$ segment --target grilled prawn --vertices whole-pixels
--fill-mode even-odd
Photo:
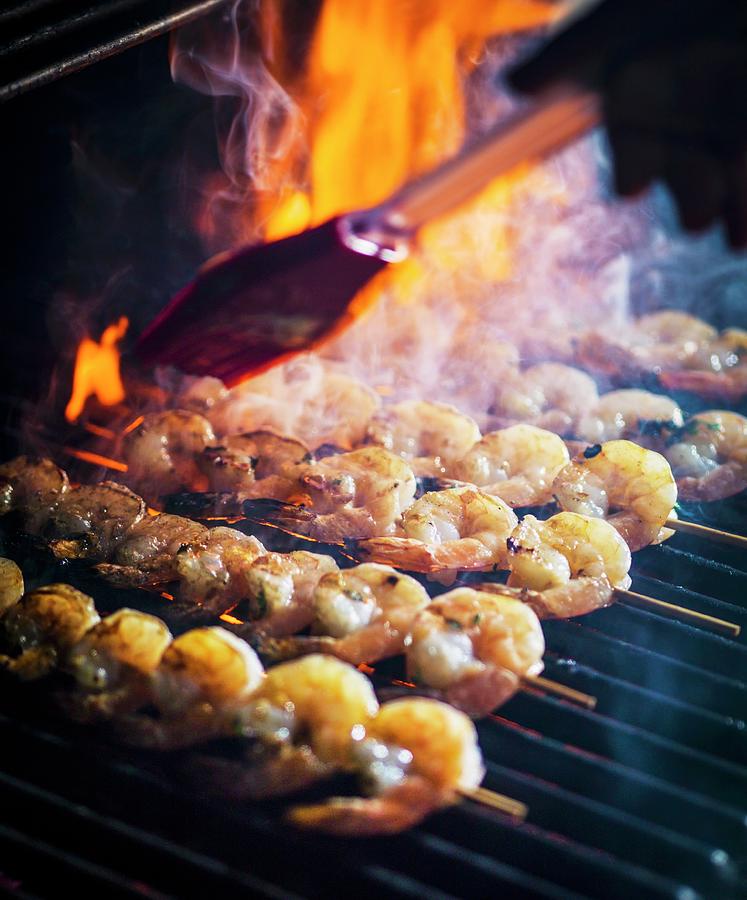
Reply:
[[[66,473],[49,459],[20,456],[0,466],[0,517],[12,511],[17,513],[26,531],[32,534],[38,533],[46,525],[63,496],[69,489],[69,481]]]
[[[414,618],[430,601],[428,593],[415,579],[385,565],[369,563],[326,574],[320,579],[312,595],[312,635],[289,637],[279,641],[262,643],[258,646],[263,654],[283,658],[314,652],[328,653],[353,664],[370,663],[403,652]]]
[[[425,494],[404,512],[402,519],[403,536],[374,538],[357,542],[356,547],[358,554],[368,560],[376,561],[415,571],[430,573],[469,569],[506,568],[506,540],[518,521],[513,511],[503,501],[468,485]]]
[[[672,533],[663,528],[674,508],[677,498],[677,486],[669,464],[663,455],[626,440],[617,440],[590,447],[558,473],[553,485],[553,493],[561,509],[607,519],[620,533],[633,551],[660,541]]]
[[[262,682],[264,670],[256,654],[248,644],[235,635],[220,627],[204,627],[187,631],[168,644],[156,668],[151,673],[148,680],[145,709],[117,720],[119,735],[128,743],[164,750],[187,746],[216,737],[236,733],[240,710]],[[157,719],[148,714],[147,706],[153,706],[158,712]]]
[[[415,825],[433,811],[458,802],[461,793],[478,787],[485,772],[474,725],[464,714],[439,701],[414,697],[385,702],[367,727],[355,729],[347,754],[372,797],[333,797],[324,803],[294,807],[288,817],[297,826],[320,830],[333,834],[358,837],[397,833]]]
[[[517,369],[501,379],[491,411],[495,418],[504,425],[519,423],[530,424],[563,436],[572,436],[576,431],[575,423],[597,403],[598,395],[596,383],[590,376],[576,368],[559,363],[540,363],[521,371]]]
[[[403,459],[380,447],[372,446],[327,457],[302,469],[298,485],[307,497],[302,507],[284,504],[247,501],[244,507],[247,516],[318,540],[339,543],[349,538],[361,538],[392,533],[403,512],[413,501],[416,490],[416,480],[411,468]]]
[[[219,793],[235,797],[256,799],[290,793],[328,776],[337,770],[350,770],[353,764],[351,748],[353,736],[366,727],[378,710],[378,703],[369,680],[355,668],[331,656],[314,654],[273,667],[268,671],[260,687],[242,706],[237,715],[235,733],[248,739],[245,758],[240,760],[206,757],[196,760],[191,773],[202,781],[209,779],[210,786]]]
[[[535,610],[544,617],[565,617],[590,612],[612,602],[614,588],[628,588],[630,584],[629,571],[631,560],[630,550],[616,529],[605,520],[570,512],[562,512],[542,522],[533,516],[524,517],[508,540],[510,570],[508,587],[527,588],[534,592],[541,592],[541,599],[535,594],[517,597],[535,606]],[[501,587],[489,589],[502,594]]]
[[[295,551],[285,554],[272,552],[263,554],[241,573],[242,597],[247,603],[250,622],[249,627],[241,629],[241,634],[250,633],[256,641],[269,637],[293,634],[307,627],[313,619],[313,594],[321,579],[337,574],[337,565],[331,557],[306,551]]]
[[[537,616],[529,606],[513,598],[485,593],[469,588],[458,588],[439,597],[419,613],[414,621],[406,653],[408,676],[419,683],[441,691],[445,700],[473,717],[483,716],[504,702],[517,690],[520,676],[537,674],[543,670],[544,637]]]
[[[307,447],[299,441],[278,435],[269,431],[257,431],[223,438],[219,446],[207,446],[197,460],[197,464],[207,479],[211,491],[238,493],[245,497],[257,497],[284,500],[300,490],[298,482],[298,466],[310,462],[312,457]]]
[[[481,436],[477,423],[449,404],[423,401],[406,401],[379,411],[370,421],[366,434],[366,443],[378,445],[408,461],[417,475],[441,475],[451,463],[463,457]]]
[[[683,424],[683,413],[675,401],[668,397],[642,390],[630,389],[612,391],[602,395],[596,404],[587,411],[579,420],[576,432],[578,438],[594,443],[622,438],[640,440],[647,435],[655,438],[660,431],[668,426],[677,428]]]
[[[62,698],[65,709],[80,721],[104,720],[133,711],[148,701],[149,695],[148,678],[157,667],[166,648],[172,639],[169,629],[159,618],[133,609],[123,608],[96,623],[67,653],[65,668],[73,675],[78,689]]]
[[[0,616],[8,610],[12,608],[23,596],[25,588],[23,575],[16,563],[9,559],[4,558],[0,558]]]
[[[0,657],[0,665],[25,680],[33,680],[47,675],[59,662],[64,661],[66,654],[99,620],[92,598],[67,584],[56,583],[40,587],[25,594],[0,620],[0,633],[8,654]]]
[[[176,409],[146,415],[140,425],[124,438],[124,453],[128,468],[128,481],[154,504],[161,495],[187,490],[205,490],[206,481],[197,464],[198,455],[209,445],[215,443],[215,436],[209,421],[199,414],[185,410]]]
[[[747,418],[734,412],[717,410],[700,413],[693,417],[680,429],[674,429],[671,433],[664,452],[672,467],[680,495],[684,500],[713,501],[723,499],[745,490],[747,486]]]
[[[541,505],[552,500],[552,483],[557,474],[570,461],[566,446],[557,434],[531,425],[519,424],[486,435],[473,446],[466,455],[449,467],[448,474],[459,480],[475,484],[485,493],[496,496],[512,507]]]

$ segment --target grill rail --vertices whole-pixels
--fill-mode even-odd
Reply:
[[[75,0],[63,3],[58,0],[28,0],[0,10],[0,103],[34,88],[39,87],[177,28],[226,5],[226,0],[107,0],[95,4],[88,0]]]

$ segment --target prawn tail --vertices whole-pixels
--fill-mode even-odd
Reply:
[[[472,718],[481,718],[506,702],[518,691],[520,684],[518,676],[506,668],[491,666],[482,671],[469,675],[447,689],[444,695],[445,700]]]
[[[269,662],[280,662],[289,660],[314,653],[319,653],[335,655],[334,650],[336,639],[326,636],[303,635],[299,636],[273,637],[263,634],[241,634],[259,655]]]
[[[161,499],[164,505],[164,511],[171,514],[184,516],[193,519],[209,519],[239,516],[243,514],[242,506],[244,499],[241,495],[230,492],[181,492],[164,495]]]
[[[317,515],[304,507],[272,499],[246,499],[242,505],[242,515],[252,523],[276,528],[305,537],[315,537]]]
[[[192,755],[185,765],[185,774],[204,791],[208,791],[211,795],[246,800],[258,800],[290,794],[303,790],[332,775],[332,768],[321,761],[307,745],[293,748],[283,748],[278,751],[255,757],[250,747],[246,758],[238,760],[207,754]]]
[[[350,797],[332,797],[325,803],[292,807],[287,814],[288,820],[297,827],[312,829],[339,836],[356,837],[395,834],[414,826],[435,810],[455,802],[455,798],[452,793],[436,787],[418,776],[412,776],[399,786],[392,789],[382,796],[370,798]]]
[[[154,587],[159,584],[165,583],[165,579],[157,577],[146,568],[141,569],[135,566],[121,565],[110,563],[98,563],[93,568],[97,575],[116,587]]]
[[[356,556],[360,562],[374,562],[386,564],[399,568],[425,573],[436,571],[444,567],[437,561],[433,548],[421,542],[407,538],[395,537],[382,537],[347,541],[346,545]]]

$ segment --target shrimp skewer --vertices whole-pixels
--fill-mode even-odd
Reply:
[[[433,811],[457,803],[463,794],[472,792],[480,784],[485,772],[474,725],[464,714],[439,701],[422,698],[404,698],[385,703],[366,727],[355,730],[351,754],[361,778],[371,789],[372,797],[334,797],[321,804],[294,807],[289,814],[290,821],[300,827],[318,829],[332,834],[356,837],[397,833],[415,825]]]
[[[419,613],[413,625],[410,642],[406,652],[408,676],[413,680],[442,692],[443,699],[473,717],[483,716],[500,705],[517,691],[520,677],[538,675],[543,668],[544,637],[537,616],[529,606],[513,598],[482,593],[470,588],[458,588],[440,597]]]
[[[415,571],[429,573],[471,569],[504,568],[507,560],[506,540],[518,521],[512,510],[503,501],[468,485],[437,492],[428,492],[405,511],[402,517],[402,526],[405,536],[387,537],[358,541],[355,545],[356,552],[365,559],[376,561]]]
[[[80,720],[111,720],[123,740],[142,746],[169,751],[222,735],[240,734],[261,744],[261,753],[251,752],[252,765],[198,757],[192,764],[193,773],[217,775],[217,787],[232,796],[259,798],[292,792],[340,769],[359,773],[377,796],[370,798],[333,798],[324,804],[294,807],[288,816],[295,825],[352,835],[396,833],[417,823],[432,811],[453,804],[466,794],[516,816],[526,814],[523,805],[489,792],[474,791],[485,773],[474,727],[466,716],[441,702],[420,698],[397,699],[379,708],[370,682],[357,670],[333,657],[314,655],[278,666],[266,675],[250,647],[219,627],[195,629],[174,640],[160,619],[125,608],[99,621],[90,599],[66,585],[52,585],[35,593],[36,608],[27,598],[20,624],[47,625],[46,640],[54,642],[54,660],[76,677],[78,692],[63,699],[63,708]],[[137,710],[149,705],[157,707],[158,719]]]
[[[365,563],[355,567],[326,574],[319,581],[312,595],[313,624],[312,635],[287,638],[277,641],[260,641],[257,646],[261,654],[278,659],[313,652],[329,653],[352,664],[371,663],[403,652],[415,617],[431,601],[428,593],[415,579],[388,566],[374,563]]]

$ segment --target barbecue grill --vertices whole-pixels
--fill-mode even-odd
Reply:
[[[294,831],[281,818],[285,803],[242,804],[216,799],[184,774],[184,754],[159,755],[122,748],[94,730],[65,722],[55,711],[48,688],[5,683],[0,708],[4,763],[0,784],[4,814],[0,828],[0,890],[12,896],[56,896],[61,888],[118,897],[204,896],[211,890],[226,896],[389,896],[664,897],[739,897],[745,890],[747,771],[747,651],[743,639],[727,638],[621,602],[581,619],[543,622],[547,642],[546,675],[597,698],[594,711],[537,691],[519,694],[477,726],[487,766],[486,786],[528,804],[529,818],[521,824],[469,801],[433,816],[416,829],[393,838],[344,841]],[[151,92],[183,101],[184,94],[169,84],[162,33],[221,4],[219,0],[150,5],[126,0],[91,5],[28,0],[0,13],[0,24],[11,36],[4,41],[0,97],[7,98],[38,85],[41,89],[6,106],[14,123],[35,122],[29,140],[42,131],[49,102],[72,104],[92,95],[97,79],[111,85],[125,73],[134,85],[131,115]],[[679,533],[668,543],[635,554],[632,589],[731,621],[747,632],[747,561],[740,551]],[[25,227],[17,237],[20,264],[9,280],[11,345],[5,358],[6,409],[1,459],[15,453],[19,426],[55,352],[44,343],[40,316],[28,316],[28,297],[40,309],[63,267],[60,253]],[[144,593],[113,591],[74,566],[53,563],[6,532],[0,533],[0,551],[24,561],[30,583],[68,580],[91,593],[102,610],[126,603],[168,617],[168,605]],[[183,245],[155,277],[156,259],[139,276],[166,295],[185,278],[197,249]],[[62,189],[44,199],[47,182],[21,178],[24,208],[59,221]],[[712,514],[709,523],[745,533],[747,523],[739,498]],[[63,179],[68,163],[55,158],[59,140],[46,153],[37,148],[19,171],[28,173],[42,161]],[[376,685],[387,691],[403,673],[396,662],[376,666]],[[23,265],[36,253],[51,263],[46,278]],[[267,545],[287,548],[287,538],[250,525]],[[94,62],[96,66],[52,85],[50,80]],[[100,61],[144,40],[150,42],[122,56]],[[31,357],[39,362],[37,371],[23,373]],[[692,509],[692,520],[704,521],[702,510]]]

